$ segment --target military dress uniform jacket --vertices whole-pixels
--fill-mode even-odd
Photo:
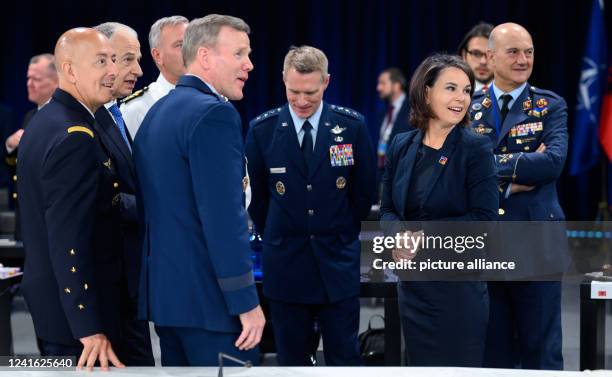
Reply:
[[[270,298],[287,302],[310,303],[333,302],[358,295],[359,291],[360,246],[358,239],[360,223],[369,213],[375,194],[375,165],[374,154],[363,117],[353,110],[324,103],[318,127],[310,170],[308,169],[301,150],[288,105],[263,114],[252,121],[247,137],[246,151],[252,194],[249,212],[257,228],[263,235],[263,293]]]
[[[528,85],[514,102],[498,132],[496,130],[496,119],[500,120],[499,107],[492,95],[492,90],[478,92],[474,95],[470,109],[473,130],[490,138],[496,146],[494,150],[498,172],[500,204],[498,220],[507,221],[549,221],[564,220],[564,214],[558,200],[556,184],[565,163],[568,143],[567,122],[567,106],[565,100],[551,91],[541,89]],[[530,261],[534,270],[546,270],[551,273],[564,271],[568,263],[564,230],[553,225],[545,226],[534,224],[520,236],[530,240],[528,244],[537,252]],[[530,191],[507,195],[507,191],[509,183],[515,183],[536,187]],[[537,148],[543,143],[546,147],[545,153],[536,153]],[[512,227],[514,232],[519,228]]]
[[[119,338],[121,253],[119,234],[119,190],[113,185],[117,180],[113,164],[94,131],[95,120],[86,108],[65,91],[57,89],[50,102],[33,117],[20,142],[17,170],[20,183],[18,190],[21,205],[23,240],[26,253],[22,287],[34,324],[37,336],[46,341],[69,345],[80,345],[77,339],[102,332],[114,343]]]
[[[142,214],[144,237],[142,270],[139,291],[139,318],[153,321],[158,326],[193,327],[222,332],[239,332],[241,326],[237,315],[255,308],[259,304],[253,277],[247,226],[248,220],[243,201],[244,154],[241,120],[233,105],[225,97],[217,96],[198,76],[186,75],[180,78],[176,89],[161,99],[149,110],[135,139],[133,152],[137,177],[137,193],[139,210]]]

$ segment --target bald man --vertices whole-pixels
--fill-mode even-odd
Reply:
[[[48,103],[33,117],[20,142],[17,170],[20,183],[18,194],[22,204],[23,239],[26,252],[26,262],[22,288],[31,313],[43,356],[76,356],[79,365],[91,369],[98,360],[102,369],[108,369],[109,362],[116,367],[123,366],[113,351],[113,344],[120,342],[120,282],[122,266],[120,238],[119,188],[114,163],[100,143],[100,139],[94,130],[94,112],[112,98],[112,89],[117,71],[114,54],[106,37],[93,29],[79,28],[69,30],[60,37],[55,48],[56,63],[59,75],[59,86]]]
[[[521,25],[506,23],[493,28],[488,43],[488,62],[494,73],[494,80],[488,91],[477,93],[473,99],[470,112],[474,130],[491,138],[496,147],[494,151],[498,170],[500,200],[499,221],[534,221],[519,234],[508,234],[510,223],[501,228],[507,236],[501,253],[506,258],[522,261],[520,282],[493,282],[489,284],[490,302],[490,315],[485,357],[485,367],[512,368],[517,364],[526,369],[563,369],[561,319],[561,289],[560,278],[568,265],[567,242],[565,231],[552,221],[564,220],[564,214],[558,202],[556,184],[563,168],[567,151],[567,108],[565,100],[552,92],[531,86],[528,82],[534,63],[534,46],[530,34]],[[521,245],[513,244],[512,239],[521,239]],[[515,333],[519,339],[515,343]]]

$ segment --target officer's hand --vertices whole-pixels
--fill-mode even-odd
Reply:
[[[79,339],[84,347],[76,368],[79,369],[86,365],[88,371],[93,370],[96,360],[99,360],[101,369],[107,372],[109,360],[115,367],[122,368],[125,366],[117,357],[113,350],[110,342],[104,334],[96,334]]]
[[[538,153],[543,153],[546,149],[546,147],[544,143],[542,143],[536,150],[535,152]]]
[[[255,347],[260,341],[262,336],[265,323],[265,318],[261,307],[258,305],[257,307],[247,312],[238,315],[242,325],[242,331],[239,337],[235,343],[235,346],[242,350],[249,350]]]
[[[19,129],[10,136],[8,137],[6,141],[6,145],[7,149],[13,150],[17,148],[20,142],[20,140],[24,131],[23,129]]]
[[[536,187],[534,186],[530,186],[513,183],[512,184],[510,190],[510,194],[513,194],[521,192],[525,192],[533,190]]]

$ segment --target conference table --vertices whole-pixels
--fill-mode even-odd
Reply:
[[[563,371],[546,371],[474,368],[441,368],[437,367],[425,368],[401,367],[257,367],[251,368],[235,367],[223,369],[223,377],[373,377],[495,377],[597,377],[612,376],[612,371],[585,371],[581,372]],[[155,368],[130,367],[121,369],[113,369],[109,372],[103,372],[96,370],[92,372],[59,370],[37,371],[21,371],[5,369],[0,369],[2,375],[8,377],[44,377],[81,376],[144,377],[166,377],[170,376],[183,377],[215,377],[219,376],[217,367],[195,367],[179,368],[175,367]]]

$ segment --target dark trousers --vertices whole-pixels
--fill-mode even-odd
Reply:
[[[155,366],[155,363],[152,350],[151,339],[148,321],[137,320],[137,303],[136,299],[129,297],[128,289],[124,289],[122,295],[121,338],[121,343],[117,345],[112,345],[119,359],[127,366]]]
[[[433,366],[482,367],[483,362],[488,316],[489,318],[489,301],[486,284],[482,282],[399,282],[398,287],[398,302],[407,355],[408,366]]]
[[[524,369],[540,369],[563,370],[561,315],[561,282],[489,282],[489,290],[491,299],[490,316],[485,355],[485,367],[508,368],[520,367]]]
[[[254,366],[259,364],[259,353],[257,347],[248,351],[240,351],[234,344],[239,337],[239,333],[229,333],[215,332],[197,328],[158,326],[156,324],[155,329],[160,339],[161,353],[161,360],[162,366],[218,366],[218,352],[224,353],[244,361],[250,360]],[[224,360],[224,365],[231,365],[235,366],[236,364],[228,360]]]
[[[282,366],[308,366],[312,365],[310,358],[317,347],[313,350],[313,340],[318,339],[314,329],[315,319],[320,328],[323,342],[323,349],[326,366],[357,366],[361,364],[358,341],[359,315],[359,297],[353,297],[335,303],[317,304],[300,304],[269,300],[272,325],[274,332],[278,364]]]

